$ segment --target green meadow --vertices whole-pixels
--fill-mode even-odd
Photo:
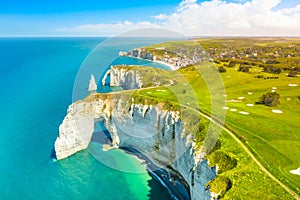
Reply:
[[[144,88],[130,92],[136,103],[163,104],[165,109],[181,111],[183,116],[190,121],[189,128],[195,130],[196,125],[195,141],[200,148],[211,121],[203,117],[197,123],[191,119],[197,119],[199,112],[213,118],[216,123],[225,122],[224,126],[239,139],[234,139],[228,132],[223,131],[214,149],[206,155],[211,165],[217,165],[221,169],[216,179],[209,183],[212,192],[219,193],[221,198],[228,199],[294,199],[292,192],[300,194],[300,176],[290,173],[290,170],[296,170],[300,165],[300,76],[289,77],[289,72],[298,70],[300,60],[300,39],[249,38],[244,38],[230,39],[202,39],[194,41],[171,42],[144,47],[154,55],[159,56],[167,55],[163,51],[174,53],[168,53],[169,57],[178,55],[177,46],[192,56],[198,49],[205,49],[208,53],[201,53],[212,56],[213,60],[200,62],[194,64],[175,71],[167,71],[159,69],[152,69],[148,70],[138,67],[130,69],[138,70],[143,73]],[[280,95],[279,104],[273,107],[257,103],[265,93],[276,93]],[[217,111],[212,109],[213,99],[224,100],[218,107]],[[290,193],[267,174],[272,174],[276,179],[290,189]],[[267,171],[263,170],[245,150],[245,147]],[[225,72],[219,73],[219,67],[226,68]],[[207,85],[217,81],[222,80],[220,84]],[[222,52],[226,52],[225,56],[218,57]],[[241,66],[248,69],[242,73]],[[226,112],[226,118],[222,120],[222,115]]]

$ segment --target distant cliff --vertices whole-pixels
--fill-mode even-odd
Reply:
[[[102,80],[102,85],[104,85],[106,84],[106,80],[110,75],[110,86],[120,86],[124,89],[138,89],[142,87],[143,85],[143,83],[141,75],[142,74],[137,71],[138,70],[130,69],[130,67],[121,66],[112,66],[107,72],[104,76]]]
[[[140,58],[142,59],[153,60],[153,55],[148,51],[147,51],[143,48],[138,48],[131,50],[127,52],[121,52],[120,51],[119,56],[128,56]]]
[[[203,49],[198,46],[185,45],[173,43],[174,46],[167,48],[162,44],[161,45],[163,46],[154,48],[150,46],[151,47],[140,48],[136,48],[127,52],[122,52],[124,51],[119,52],[119,56],[127,56],[137,58],[144,59],[156,62],[159,62],[167,65],[172,66],[172,69],[178,69],[182,67],[185,67],[189,65],[193,65],[203,61],[214,61],[210,57],[208,53]],[[166,45],[169,46],[170,44]]]

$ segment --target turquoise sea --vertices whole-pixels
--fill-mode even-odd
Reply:
[[[143,45],[147,45],[159,41],[158,39],[150,40],[142,40],[126,44],[120,50],[118,45],[105,46],[104,51],[111,55],[102,54],[98,57],[94,57],[84,61],[90,53],[105,38],[1,38],[0,43],[0,156],[0,199],[98,199],[105,200],[124,199],[128,200],[159,199],[172,199],[164,187],[150,176],[143,165],[135,158],[119,150],[110,152],[108,157],[120,165],[125,165],[131,169],[143,170],[145,172],[137,174],[121,172],[107,167],[97,160],[86,149],[64,160],[54,162],[51,156],[59,126],[66,114],[67,108],[72,102],[85,96],[88,85],[89,71],[83,73],[84,80],[76,88],[75,97],[73,90],[75,80],[80,79],[77,74],[82,63],[94,65],[93,72],[99,70],[99,74],[95,74],[96,78],[100,78],[102,72],[109,67],[106,62],[105,56],[115,55],[121,50],[126,50]],[[157,67],[166,68],[166,66],[130,58],[118,58],[114,63],[151,65]],[[92,143],[90,148],[94,148]]]

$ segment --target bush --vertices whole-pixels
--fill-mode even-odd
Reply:
[[[263,67],[264,71],[264,72],[278,74],[280,74],[282,70],[278,67],[270,66],[265,66]]]
[[[206,186],[209,186],[210,188],[210,192],[212,192],[216,194],[219,194],[217,198],[216,196],[217,199],[224,197],[225,193],[230,189],[232,184],[229,178],[221,176],[217,176],[216,178],[206,184]]]
[[[218,71],[221,73],[225,73],[227,71],[226,68],[225,68],[222,66],[218,68]]]
[[[300,73],[300,67],[295,67],[294,70],[295,71],[299,73]]]
[[[258,75],[256,76],[254,77],[256,78],[264,78],[264,75]]]
[[[293,70],[291,70],[288,75],[288,77],[296,77],[298,73],[297,71]]]
[[[235,67],[236,63],[232,61],[230,61],[228,67],[232,68]]]
[[[251,71],[249,69],[252,67],[250,66],[244,65],[240,65],[239,69],[238,70],[238,71],[247,73],[247,72]]]
[[[218,172],[219,174],[226,171],[233,169],[237,164],[237,160],[231,157],[225,153],[221,151],[215,151],[215,152],[211,154],[208,156],[209,164],[210,167],[214,167],[216,164],[218,167]]]
[[[278,64],[281,63],[276,60],[268,60],[267,59],[266,64]]]
[[[258,102],[255,103],[260,104],[262,104],[272,107],[278,106],[280,103],[279,98],[280,100],[280,95],[278,93],[274,92],[275,93],[267,93],[261,96]]]

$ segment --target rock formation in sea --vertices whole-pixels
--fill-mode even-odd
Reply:
[[[91,76],[91,78],[90,79],[88,91],[93,92],[91,91],[96,91],[97,89],[97,85],[94,77],[92,73]]]

